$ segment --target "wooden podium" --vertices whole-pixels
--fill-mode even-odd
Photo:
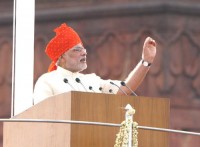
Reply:
[[[136,96],[138,97],[130,96],[122,96],[107,94],[103,94],[80,92],[69,92],[51,97],[39,103],[13,118],[33,119],[42,119],[65,120],[75,120],[96,122],[113,123],[120,124],[125,118],[125,112],[124,107],[129,103],[136,111],[134,117],[134,121],[138,122],[139,126],[145,126],[165,128],[169,128],[169,116],[170,106],[169,99],[161,98],[151,98]],[[92,125],[76,124],[28,122],[4,122],[3,131],[3,146],[6,147],[113,147],[115,143],[116,135],[119,131],[119,127],[115,127]],[[138,142],[139,140],[139,147],[169,147],[169,133],[139,129]]]

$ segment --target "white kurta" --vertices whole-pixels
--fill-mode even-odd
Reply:
[[[111,84],[110,83],[111,80],[104,80],[95,74],[89,74],[73,73],[58,66],[57,70],[55,70],[51,72],[43,74],[37,81],[34,88],[34,95],[33,93],[34,104],[35,104],[51,96],[71,91],[78,91],[91,92],[106,93],[110,93],[109,91],[111,88],[112,92],[112,93],[116,94],[119,89],[118,88],[118,87]],[[120,81],[114,81],[112,80],[115,84],[120,85]],[[77,83],[75,79],[80,78],[81,83]],[[64,81],[65,77],[68,81],[68,83],[65,83]],[[92,88],[92,90],[89,89],[90,85]],[[100,86],[102,89],[102,91],[99,90]]]

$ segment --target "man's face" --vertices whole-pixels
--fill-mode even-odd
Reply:
[[[72,72],[78,72],[82,71],[87,68],[86,57],[87,53],[85,48],[80,44],[79,44],[75,46],[66,52],[61,56],[62,63],[62,67]]]

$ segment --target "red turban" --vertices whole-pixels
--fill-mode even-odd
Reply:
[[[48,70],[49,72],[57,69],[56,64],[57,61],[60,56],[71,48],[80,43],[82,43],[80,38],[78,34],[70,27],[64,23],[62,24],[54,30],[56,32],[56,36],[52,39],[50,41],[47,46],[45,51],[48,56],[52,61],[52,63],[50,65]]]

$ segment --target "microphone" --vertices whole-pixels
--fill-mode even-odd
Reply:
[[[126,87],[131,91],[133,95],[138,96],[132,89],[128,87],[124,81],[121,81],[121,85]]]
[[[76,82],[81,84],[85,90],[87,92],[88,92],[84,85],[82,83],[80,79],[78,78],[75,79]]]
[[[100,90],[103,94],[103,88],[101,87],[99,87],[99,92]]]
[[[101,87],[99,87],[99,89],[101,92],[103,88]]]
[[[114,85],[118,87],[120,91],[126,95],[128,94],[124,92],[126,91],[124,91],[117,85],[111,81],[110,80],[110,84]]]
[[[72,89],[75,90],[75,89],[69,82],[67,78],[65,78],[63,79],[64,83],[69,84]]]
[[[109,89],[109,92],[113,94],[114,94],[112,89]]]
[[[94,92],[95,92],[92,87],[93,86],[89,86],[89,89]]]

